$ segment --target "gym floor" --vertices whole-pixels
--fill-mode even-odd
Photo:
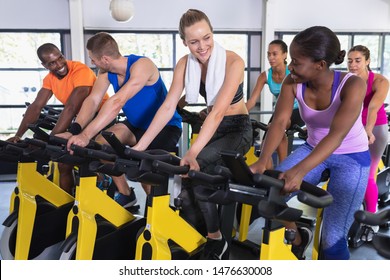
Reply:
[[[9,211],[10,196],[15,186],[16,175],[0,175],[0,219],[2,223],[8,215]],[[379,255],[370,243],[366,243],[357,248],[350,248],[351,255],[351,259],[356,260],[384,260],[384,258]],[[260,257],[247,248],[236,243],[233,243],[231,247],[230,260],[255,260]],[[261,238],[262,228],[264,224],[264,218],[259,218],[250,225],[248,235],[248,239],[256,244],[261,244]],[[146,197],[139,183],[129,182],[131,186],[135,187],[138,203],[141,207],[140,208],[141,215],[143,211]],[[309,207],[304,207],[303,210],[306,217],[315,217],[315,211]],[[312,249],[311,244],[306,252],[307,259],[311,259]],[[299,206],[295,200],[290,200],[291,206],[298,208],[303,206],[300,203]],[[390,235],[390,229],[380,229],[380,232],[385,234]],[[0,235],[2,232],[4,227],[1,224],[0,229]],[[386,207],[390,209],[390,206]]]

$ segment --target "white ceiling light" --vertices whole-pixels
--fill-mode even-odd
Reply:
[[[129,21],[133,18],[134,14],[134,7],[133,0],[111,0],[110,4],[110,8],[111,16],[117,21],[121,22],[125,22]]]

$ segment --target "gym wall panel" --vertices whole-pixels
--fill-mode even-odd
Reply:
[[[390,0],[262,0],[149,0],[134,0],[135,16],[130,22],[124,23],[117,22],[111,18],[109,8],[110,0],[0,0],[0,29],[70,29],[69,10],[69,1],[82,1],[84,29],[126,29],[149,30],[177,30],[178,22],[181,14],[189,8],[197,8],[205,11],[209,15],[215,30],[262,30],[262,10],[264,1],[273,4],[272,12],[275,29],[277,31],[298,31],[313,25],[325,25],[339,32],[345,31],[358,32],[390,31]]]
[[[261,26],[262,10],[262,0],[184,0],[133,0],[135,11],[135,15],[131,21],[123,23],[117,22],[111,17],[109,9],[109,0],[83,0],[83,9],[84,25],[85,29],[120,29],[153,30],[177,30],[180,17],[184,12],[190,8],[195,8],[204,11],[209,17],[213,25],[214,29],[233,30],[260,30]]]
[[[0,29],[69,29],[70,24],[69,19],[69,0],[0,0]]]
[[[390,0],[297,0],[268,0],[275,2],[275,12],[277,12],[277,17],[275,25],[277,31],[299,31],[314,25],[323,25],[328,27],[335,31],[340,32],[346,31],[351,32],[381,32],[390,31]]]

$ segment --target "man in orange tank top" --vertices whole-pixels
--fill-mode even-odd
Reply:
[[[42,64],[49,72],[43,81],[42,87],[39,91],[34,101],[28,107],[14,137],[9,138],[7,141],[16,142],[20,141],[22,137],[27,130],[29,125],[35,123],[38,119],[43,108],[48,102],[53,95],[65,106],[61,113],[55,126],[51,131],[51,135],[53,135],[64,132],[68,129],[73,119],[79,111],[85,98],[89,95],[96,79],[95,73],[86,65],[80,62],[67,60],[58,48],[58,47],[50,43],[46,43],[37,48],[37,54]],[[72,174],[73,167],[68,165],[59,165],[60,177],[60,186],[70,194],[74,185],[73,172]],[[106,93],[101,105],[110,97]]]

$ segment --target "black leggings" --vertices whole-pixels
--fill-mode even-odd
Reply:
[[[225,150],[235,151],[245,155],[252,143],[252,127],[248,115],[236,115],[232,116],[225,116],[216,132],[209,142],[198,155],[197,160],[201,171],[210,174],[215,174],[214,168],[218,165],[224,165],[223,161],[220,155],[220,151]],[[197,202],[205,220],[207,231],[211,233],[219,231],[220,225],[218,210],[215,203],[208,202],[208,197],[215,192],[202,186],[197,186],[191,185],[191,189],[194,191]],[[183,180],[183,185],[192,184],[192,182],[188,180]],[[184,186],[187,190],[188,190],[188,186]]]

